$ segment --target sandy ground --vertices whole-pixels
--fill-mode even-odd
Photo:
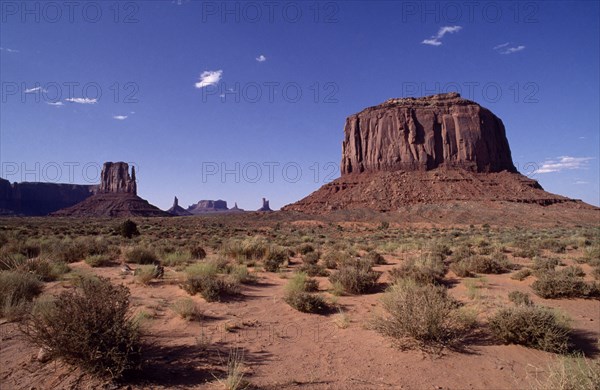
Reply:
[[[366,295],[334,297],[323,292],[328,299],[335,299],[349,320],[347,327],[338,327],[339,312],[322,315],[299,313],[282,300],[286,279],[301,262],[295,258],[295,263],[279,274],[260,272],[257,284],[244,286],[241,297],[226,302],[208,303],[199,296],[192,297],[204,313],[203,321],[185,321],[172,311],[171,303],[189,295],[178,286],[178,273],[168,268],[164,279],[145,286],[135,283],[132,276],[121,276],[119,266],[92,269],[83,262],[71,264],[77,272],[92,272],[128,286],[132,294],[132,305],[136,313],[146,313],[142,325],[148,347],[146,355],[147,365],[139,379],[122,388],[148,389],[153,388],[224,388],[219,382],[226,374],[227,358],[232,348],[237,348],[244,357],[245,377],[253,388],[274,389],[493,389],[529,388],[545,377],[556,355],[513,345],[498,345],[482,332],[476,332],[461,352],[447,351],[437,357],[418,351],[402,351],[392,345],[390,340],[369,329],[369,323],[376,311],[381,292]],[[59,362],[41,363],[36,360],[37,349],[27,345],[16,324],[0,324],[1,346],[0,357],[2,389],[83,389],[120,387],[91,378]],[[535,302],[547,306],[560,308],[571,316],[579,345],[592,357],[598,357],[598,342],[600,335],[600,301],[579,299],[569,300],[544,300],[530,294]],[[528,287],[533,278],[517,282],[504,275],[487,275],[481,280],[475,297],[470,296],[464,283],[454,285],[450,291],[452,295],[477,307],[481,313],[479,319],[484,322],[486,314],[508,303],[507,293],[513,290],[532,292]],[[56,294],[69,287],[69,283],[55,282],[46,287],[46,292]],[[386,256],[388,264],[375,267],[382,272],[398,265],[402,260]],[[319,278],[321,291],[329,287],[328,278]],[[451,272],[447,278],[456,280]]]

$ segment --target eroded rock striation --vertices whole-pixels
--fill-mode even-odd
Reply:
[[[129,164],[124,162],[105,162],[101,174],[101,182],[99,188],[99,193],[125,193],[137,195],[137,188],[135,172],[135,167],[132,167],[131,176],[129,172]]]
[[[341,174],[381,171],[426,171],[440,167],[465,169],[474,172],[499,172],[503,171],[516,172],[502,121],[490,111],[476,103],[462,98],[456,92],[419,98],[391,99],[377,106],[368,108],[347,118],[344,130],[344,138],[342,149]]]

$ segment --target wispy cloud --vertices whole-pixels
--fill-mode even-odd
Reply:
[[[574,183],[574,184],[579,185],[584,185],[589,184],[589,182],[582,180],[576,180]]]
[[[39,86],[37,87],[31,88],[24,91],[27,95],[28,94],[39,92],[47,92],[47,90],[43,89],[43,88]]]
[[[196,84],[195,82],[195,87],[199,89],[209,86],[215,85],[221,80],[223,72],[221,69],[216,71],[205,71],[200,75],[200,79]]]
[[[59,107],[64,105],[63,102],[59,101],[55,102],[47,102],[48,105]]]
[[[447,34],[455,33],[461,30],[463,26],[444,26],[439,29],[437,34],[428,39],[424,40],[420,43],[433,46],[438,46],[442,45],[441,39]]]
[[[523,45],[512,46],[510,42],[505,42],[507,43],[500,44],[494,47],[493,46],[493,50],[501,54],[510,54],[524,50],[526,47]]]
[[[117,115],[113,116],[113,119],[123,121],[121,120],[125,120],[129,117],[126,115]]]
[[[68,98],[64,101],[80,104],[95,104],[97,103],[97,99],[85,98]]]
[[[268,59],[262,54],[260,56],[256,58],[256,61],[259,62],[264,62]]]
[[[0,51],[5,51],[9,53],[19,53],[19,50],[8,48],[0,47]]]
[[[581,157],[561,156],[555,159],[549,159],[543,162],[540,167],[537,171],[537,173],[547,173],[560,172],[564,170],[571,170],[588,169],[590,161],[595,159],[592,157]]]

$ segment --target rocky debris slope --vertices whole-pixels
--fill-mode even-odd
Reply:
[[[172,215],[152,205],[147,201],[137,196],[137,186],[134,168],[130,176],[128,164],[123,162],[114,163],[106,162],[103,167],[98,193],[71,207],[60,210],[52,214],[55,216],[78,217],[129,217],[133,216],[146,217],[157,217],[170,216]]]
[[[192,215],[192,214],[180,206],[179,207],[178,199],[176,196],[174,199],[173,205],[167,212],[172,215],[177,216],[188,216]]]
[[[342,149],[341,176],[298,202],[284,207],[283,210],[317,213],[325,213],[337,210],[353,210],[364,209],[385,212],[398,210],[406,206],[424,204],[446,205],[469,202],[489,205],[494,202],[519,203],[541,206],[564,204],[568,207],[599,210],[582,202],[546,192],[537,182],[518,173],[514,165],[502,121],[487,109],[454,93],[419,98],[391,99],[380,105],[366,109],[347,118]]]
[[[29,182],[17,183],[11,184],[9,181],[0,178],[0,215],[44,216],[61,209],[78,203],[93,195],[97,190],[97,186],[89,185],[82,185],[55,183]]]

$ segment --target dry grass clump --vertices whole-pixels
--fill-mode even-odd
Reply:
[[[493,335],[500,341],[506,344],[517,344],[550,352],[565,353],[571,348],[570,342],[571,329],[566,319],[561,317],[555,312],[549,309],[537,306],[529,305],[517,305],[519,306],[501,309],[490,318],[489,325]]]
[[[172,310],[176,313],[183,319],[190,321],[198,320],[202,317],[202,313],[194,300],[190,298],[182,298],[175,301],[172,305]]]
[[[547,372],[550,374],[543,380],[537,380],[533,388],[535,390],[595,390],[600,389],[600,361],[588,359],[580,355],[564,356],[556,363],[549,366]]]
[[[33,310],[23,330],[31,342],[47,351],[50,357],[61,359],[70,364],[77,366],[94,375],[109,377],[113,379],[120,378],[128,372],[141,368],[141,345],[137,328],[129,314],[129,290],[123,286],[114,286],[106,278],[82,279],[78,290],[74,292],[62,292],[52,305],[44,305],[43,310]]]
[[[155,264],[159,262],[157,255],[151,250],[144,248],[140,246],[135,246],[126,251],[125,256],[126,261],[130,263],[143,264],[141,265],[148,264]]]
[[[475,319],[460,309],[457,301],[448,296],[446,288],[429,284],[420,285],[409,279],[399,281],[388,289],[381,299],[385,314],[375,318],[373,325],[376,330],[385,335],[393,338],[401,348],[411,348],[415,347],[427,350],[436,350],[444,347],[457,348],[467,335],[469,330],[475,326]]]
[[[10,320],[14,320],[19,318],[26,313],[32,300],[42,292],[43,284],[37,276],[33,274],[19,271],[2,271],[0,274],[0,316]]]
[[[98,254],[94,255],[90,255],[86,256],[85,261],[86,263],[92,267],[105,267],[110,266],[112,262],[110,257],[108,255],[104,254]]]
[[[239,294],[240,290],[239,282],[235,278],[219,274],[219,267],[213,263],[203,263],[193,264],[185,269],[186,278],[182,286],[183,289],[191,295],[198,293],[208,302],[217,301],[226,296],[235,295]]]
[[[372,270],[372,265],[370,261],[357,259],[355,260],[347,261],[342,264],[339,269],[330,275],[329,279],[332,284],[338,284],[343,288],[344,292],[351,294],[360,294],[368,292],[374,288],[377,284],[377,280],[381,277],[381,272]]]
[[[520,270],[511,275],[511,279],[521,281],[525,280],[527,278],[533,274],[532,270],[527,268],[524,268]]]
[[[307,274],[301,272],[294,275],[285,287],[284,297],[284,301],[297,310],[302,312],[311,313],[316,313],[321,312],[327,308],[327,304],[320,295],[311,293],[318,290],[318,283],[316,280],[309,278]]]
[[[377,252],[373,250],[369,251],[368,251],[364,258],[368,261],[375,265],[382,265],[386,264],[386,262],[383,256]]]

